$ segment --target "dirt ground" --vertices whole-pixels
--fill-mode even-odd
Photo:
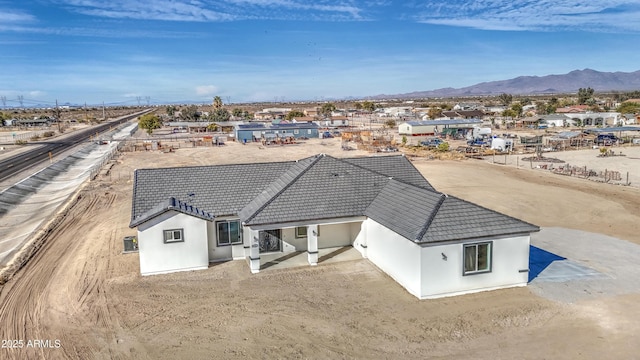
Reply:
[[[43,240],[41,248],[28,264],[2,287],[0,295],[0,358],[142,359],[279,358],[432,358],[515,359],[634,358],[640,347],[640,295],[608,296],[572,304],[549,301],[534,294],[527,288],[508,289],[427,301],[418,300],[365,259],[309,267],[264,271],[253,276],[243,260],[212,265],[208,270],[146,277],[140,277],[137,253],[122,254],[122,238],[136,232],[128,228],[132,188],[131,175],[134,168],[299,159],[319,152],[337,156],[367,155],[358,151],[341,151],[339,139],[311,140],[301,145],[265,147],[232,143],[216,148],[181,149],[174,153],[148,152],[124,153],[109,174],[90,182],[79,194],[75,203]],[[544,172],[490,164],[480,160],[448,161],[417,159],[413,163],[439,190],[542,226],[556,226],[598,232],[640,244],[640,189],[609,185]],[[23,341],[22,349],[7,349],[7,340]],[[33,346],[33,340],[48,340],[47,347]]]

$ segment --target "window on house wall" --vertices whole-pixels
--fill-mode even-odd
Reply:
[[[295,237],[298,238],[306,238],[307,236],[307,227],[305,226],[301,226],[303,227],[296,227],[295,230]]]
[[[308,129],[307,132],[308,134],[312,134],[312,130],[310,129]]]
[[[184,238],[183,229],[172,229],[168,230],[164,230],[164,243],[184,242]]]
[[[294,134],[299,134],[299,130],[295,129],[294,132]]]
[[[227,220],[216,222],[217,236],[217,242],[218,246],[225,245],[242,244],[241,228],[239,220]]]
[[[487,243],[465,244],[464,247],[464,275],[469,275],[473,274],[491,272],[491,264],[492,260],[491,255],[492,242],[485,242]]]

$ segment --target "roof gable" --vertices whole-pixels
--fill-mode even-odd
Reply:
[[[169,211],[174,211],[196,217],[205,220],[213,221],[214,217],[213,215],[177,199],[171,196],[170,198],[160,203],[143,214],[132,220],[129,226],[131,227],[135,227],[148,221]]]

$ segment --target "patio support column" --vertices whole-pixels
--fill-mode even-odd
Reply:
[[[309,264],[313,266],[317,265],[318,261],[318,225],[308,225],[307,228],[307,246],[308,260]]]
[[[251,234],[251,229],[245,226],[243,226],[242,230],[243,246],[244,254],[245,258],[249,257],[251,254],[250,255],[251,239],[252,239]]]
[[[248,258],[251,272],[255,274],[260,271],[260,266],[259,243],[259,231],[255,230],[250,230],[250,243],[249,254]]]

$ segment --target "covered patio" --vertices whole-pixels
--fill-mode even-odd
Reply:
[[[260,271],[302,267],[309,267],[307,251],[296,251],[288,253],[274,253],[261,255]],[[318,260],[317,264],[320,266],[326,264],[363,259],[362,255],[351,246],[343,246],[321,249],[318,250]]]

